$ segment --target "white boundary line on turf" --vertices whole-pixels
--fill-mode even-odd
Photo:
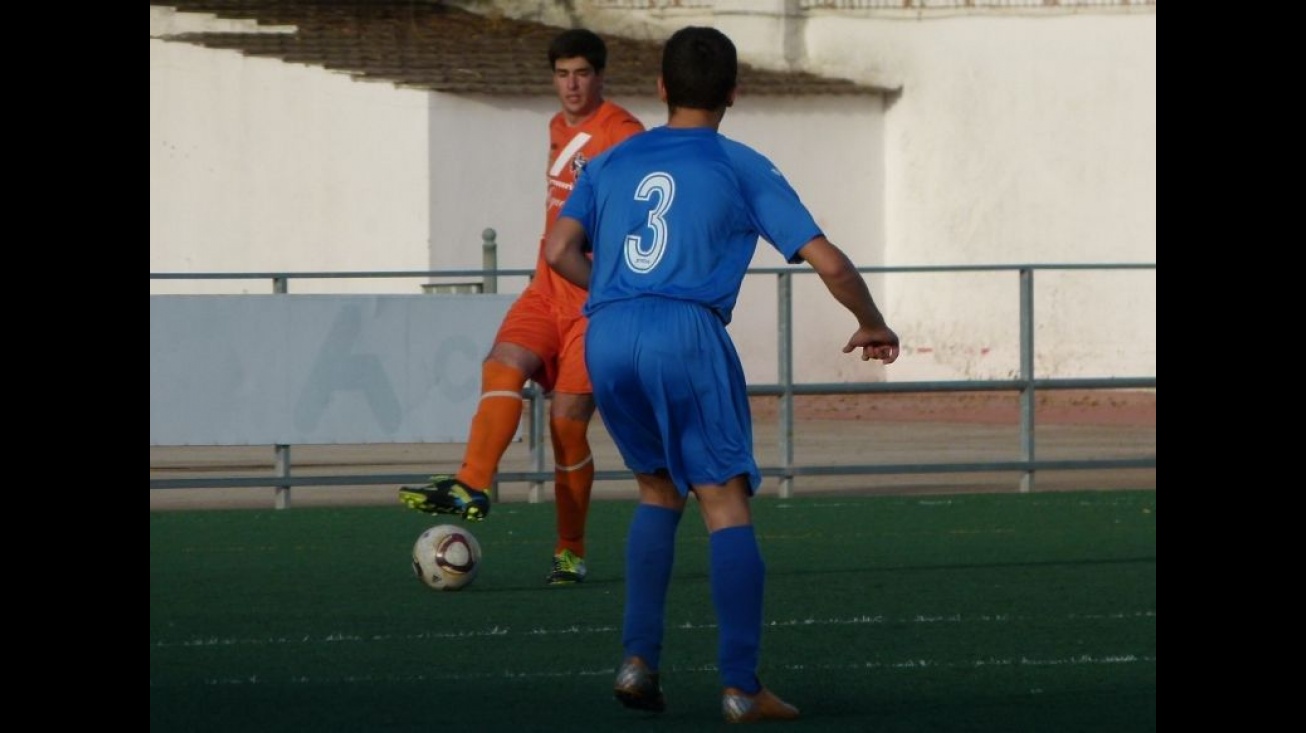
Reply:
[[[605,667],[600,669],[516,672],[507,670],[491,673],[472,673],[397,675],[348,675],[341,677],[312,677],[301,675],[272,679],[253,674],[246,677],[207,678],[197,683],[157,684],[151,679],[150,688],[170,688],[200,686],[289,685],[338,684],[342,682],[368,684],[383,683],[493,680],[497,681],[534,680],[545,678],[604,677],[614,675],[615,667]],[[1003,659],[991,658],[952,662],[920,659],[893,661],[869,661],[839,664],[792,664],[768,665],[773,669],[792,671],[822,670],[827,671],[973,669],[996,667],[1013,667],[1091,666],[1137,664],[1156,664],[1156,656],[1127,654],[1090,655],[1044,659],[1025,657]],[[661,673],[665,675],[702,673],[717,674],[716,665],[678,666],[663,667]]]
[[[341,631],[321,637],[271,637],[260,639],[247,639],[204,637],[173,641],[167,640],[151,641],[150,646],[154,648],[233,646],[268,646],[272,645],[383,642],[393,641],[474,639],[487,637],[583,635],[610,634],[619,630],[616,626],[573,626],[546,628],[537,627],[519,631],[506,627],[496,626],[481,630],[449,632],[423,632],[412,634],[363,635]],[[956,613],[943,615],[918,614],[914,616],[890,619],[882,615],[866,615],[843,618],[818,619],[812,618],[794,619],[766,622],[763,628],[778,628],[853,625],[996,623],[1035,620],[1039,617]],[[1107,620],[1154,619],[1157,611],[1150,610],[1089,614],[1071,613],[1062,618],[1069,620]],[[711,630],[717,628],[715,623],[680,622],[668,624],[668,629],[691,630]]]

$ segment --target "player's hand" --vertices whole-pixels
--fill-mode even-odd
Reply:
[[[895,332],[886,326],[871,328],[859,328],[852,336],[842,349],[843,353],[849,353],[861,347],[861,359],[865,361],[873,359],[881,360],[885,364],[891,364],[898,358],[900,351],[899,337]]]

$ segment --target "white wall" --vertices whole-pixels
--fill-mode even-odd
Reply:
[[[428,208],[427,127],[428,94],[375,83],[362,83],[323,69],[150,39],[150,272],[238,272],[304,270],[418,270],[427,268],[430,212]],[[420,292],[419,281],[349,280],[295,280],[291,292]],[[151,292],[272,292],[271,280],[193,282],[151,281]],[[151,6],[151,32],[178,28],[177,15]]]
[[[533,270],[543,227],[548,118],[557,110],[552,96],[506,98],[417,92],[361,81],[304,66],[151,39],[151,272],[219,272],[424,270],[481,269],[483,229],[496,230],[499,268]],[[759,99],[737,106],[727,117],[721,132],[766,152],[798,188],[827,233],[863,265],[884,261],[883,213],[882,99],[867,96],[806,99]],[[841,356],[838,350],[855,325],[828,296],[810,297],[817,280],[809,275],[799,283],[796,315],[810,326],[797,331],[796,346],[819,356],[804,358],[797,375],[810,381],[883,378],[882,367]],[[732,325],[749,377],[763,382],[777,379],[775,277],[748,280]],[[290,293],[419,292],[426,278],[381,280],[294,279]],[[271,280],[151,281],[151,293],[268,293]],[[665,123],[666,108],[651,94],[637,98],[612,97],[651,126]],[[758,267],[785,267],[779,255],[762,242],[754,263]],[[525,277],[501,278],[499,292],[520,292]],[[832,335],[811,323],[836,323]],[[838,147],[816,143],[829,138],[847,141]],[[452,276],[444,283],[476,279]]]
[[[956,15],[920,20],[814,14],[806,23],[807,69],[859,79],[890,78],[903,85],[886,118],[888,262],[894,264],[1156,262],[1156,14],[1143,13],[1010,14]],[[1042,376],[1119,376],[1156,374],[1155,272],[1036,276],[1036,365]],[[1016,285],[1007,277],[982,285],[968,278],[894,279],[890,285],[895,324],[919,347],[935,348],[937,376],[1000,377],[1019,368],[1011,327]]]
[[[731,36],[745,61],[768,68],[802,70],[897,90],[883,118],[883,258],[857,261],[868,266],[1059,263],[1156,262],[1156,6],[1018,7],[1019,3],[979,2],[977,8],[800,10],[796,0],[721,0],[672,4],[619,0],[580,0],[575,11],[529,0],[465,0],[461,4],[482,10],[493,5],[514,16],[564,24],[579,16],[598,31],[659,40],[685,25],[714,25]],[[1018,374],[1018,286],[1013,275],[888,275],[875,292],[904,340],[904,357],[890,369],[892,379],[1006,378]],[[1036,373],[1046,377],[1155,375],[1156,363],[1156,283],[1154,270],[1043,274],[1035,277]],[[849,167],[837,162],[808,191],[816,201],[837,190]],[[821,144],[846,144],[846,137],[821,136]]]
[[[747,98],[746,90],[721,132],[757,147],[780,164],[834,241],[863,266],[1029,263],[1155,262],[1155,10],[1139,13],[950,15],[932,20],[856,13],[810,12],[797,28],[789,18],[787,49],[804,49],[804,69],[903,89],[891,98]],[[480,268],[482,229],[497,229],[501,268],[532,268],[542,224],[545,123],[555,106],[551,97],[492,98],[422,93],[306,67],[151,39],[151,271],[378,270]],[[810,275],[800,279],[795,314],[796,376],[803,381],[1005,378],[1019,370],[1016,275],[892,274],[870,278],[874,293],[904,341],[904,356],[887,371],[837,353],[852,326]],[[1155,271],[1077,272],[1036,275],[1036,371],[1050,377],[1155,375]],[[749,278],[732,327],[751,379],[774,380],[775,307],[773,278]],[[618,15],[624,33],[656,38],[705,16],[699,10]],[[421,281],[296,280],[291,292],[415,292]],[[151,292],[269,292],[268,281],[177,284],[152,281]],[[746,60],[783,66],[783,49],[767,55],[781,33],[747,34],[734,37]],[[652,96],[617,100],[655,126],[666,114]],[[782,265],[763,243],[754,266]],[[610,11],[589,16],[595,30],[606,31]],[[500,292],[519,291],[525,281],[503,280]],[[757,19],[734,17],[731,33]],[[152,35],[161,26],[152,7]]]

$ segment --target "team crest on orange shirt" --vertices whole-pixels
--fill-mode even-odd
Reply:
[[[571,161],[571,169],[574,177],[578,177],[581,172],[588,162],[583,153],[577,152]]]

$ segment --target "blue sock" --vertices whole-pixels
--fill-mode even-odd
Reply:
[[[666,508],[640,503],[636,508],[628,533],[626,556],[626,600],[624,613],[622,645],[627,656],[640,656],[653,671],[659,670],[664,628],[665,606],[674,560],[676,530],[682,513]]]
[[[744,525],[719,530],[709,536],[710,558],[710,587],[719,627],[718,665],[724,686],[738,688],[749,694],[754,694],[762,688],[756,674],[759,658],[765,573],[765,567],[752,525]]]

